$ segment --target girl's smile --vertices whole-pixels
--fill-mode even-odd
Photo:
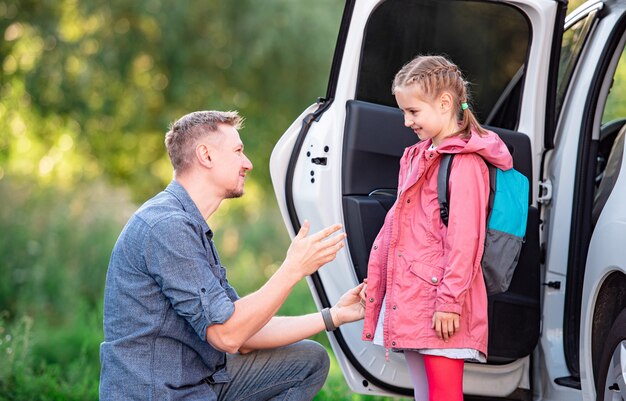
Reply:
[[[454,108],[451,105],[451,97],[446,91],[431,101],[420,96],[420,92],[417,85],[409,85],[409,86],[396,88],[395,92],[396,100],[400,109],[403,111],[404,119],[404,125],[413,130],[420,140],[432,139],[433,143],[437,145],[446,137],[456,132],[458,126]]]

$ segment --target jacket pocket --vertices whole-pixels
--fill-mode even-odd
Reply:
[[[409,268],[412,273],[426,283],[430,285],[435,287],[440,285],[442,279],[444,274],[444,267],[439,267],[417,262],[413,262]]]

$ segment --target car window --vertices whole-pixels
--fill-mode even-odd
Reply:
[[[583,18],[567,26],[563,34],[562,44],[559,65],[559,69],[557,81],[557,88],[556,109],[557,117],[560,113],[564,98],[572,75],[587,37],[597,13],[594,11]]]
[[[418,54],[444,54],[459,66],[470,83],[471,103],[480,121],[487,122],[488,117],[500,127],[514,129],[517,125],[521,95],[521,85],[531,37],[531,29],[528,20],[517,8],[501,3],[487,3],[472,1],[421,0],[415,1],[387,0],[373,12],[367,25],[359,70],[356,99],[396,107],[396,102],[391,93],[391,83],[396,72],[407,62]],[[506,113],[506,118],[494,116],[494,113]]]
[[[611,121],[626,119],[626,50],[624,50],[621,55],[613,79],[613,83],[606,102],[602,119],[602,123],[607,123]]]

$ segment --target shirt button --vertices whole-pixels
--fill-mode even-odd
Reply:
[[[376,250],[378,249],[377,245],[374,245],[373,249]]]
[[[370,302],[374,302],[374,298],[370,298],[369,301]]]
[[[407,199],[407,203],[410,203],[412,201],[409,199]]]
[[[396,344],[396,342],[394,341],[392,341],[392,346],[395,346]]]
[[[402,257],[402,254],[400,253],[398,253],[398,257]]]
[[[398,309],[397,308],[397,306],[395,305],[391,308],[394,310]]]
[[[366,333],[366,338],[369,338],[367,339],[371,338],[371,334],[369,332],[367,335]]]
[[[436,284],[438,282],[438,278],[433,276],[431,279],[431,282]]]
[[[201,292],[204,293],[206,293],[206,289],[205,288],[201,288]]]

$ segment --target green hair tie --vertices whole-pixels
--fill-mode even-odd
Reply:
[[[465,102],[464,101],[461,105],[462,110],[466,110],[468,108],[468,104]]]

